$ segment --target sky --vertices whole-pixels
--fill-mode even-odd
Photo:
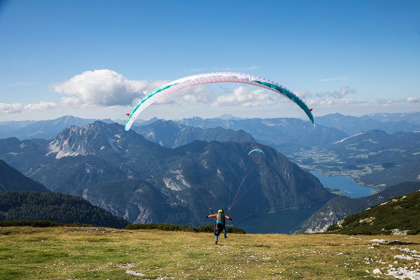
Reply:
[[[236,1],[169,1],[45,0],[0,0],[0,121],[53,119],[66,115],[86,118],[109,119],[123,119],[143,97],[155,89],[172,81],[186,76],[209,72],[244,72],[272,80],[295,92],[312,109],[315,117],[333,113],[357,116],[376,113],[420,111],[420,0],[389,1],[385,0],[283,1],[279,0],[253,1],[244,0]],[[145,119],[153,118],[176,119],[196,116],[207,118],[228,114],[243,118],[294,117],[305,118],[305,113],[295,104],[273,92],[256,87],[223,83],[198,86],[171,94],[142,112],[138,118]]]

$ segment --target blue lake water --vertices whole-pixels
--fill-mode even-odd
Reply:
[[[318,209],[319,208],[314,209],[292,210],[283,210],[248,220],[239,224],[234,225],[243,229],[248,233],[278,233],[289,234],[291,230],[301,226],[308,219],[312,213]]]
[[[235,226],[242,228],[248,233],[276,233],[289,234],[291,230],[301,226],[317,209],[304,209],[302,210],[284,210],[269,214],[260,217],[254,218],[238,224],[235,224]],[[345,195],[352,198],[358,198],[371,195],[372,188],[362,186],[355,183],[352,178],[345,176],[331,176],[331,177],[320,174],[319,172],[311,171],[312,174],[318,178],[325,188],[333,188],[343,190],[347,192]]]
[[[333,188],[343,190],[347,192],[345,195],[351,198],[358,198],[370,195],[373,190],[372,188],[362,186],[355,183],[353,179],[347,176],[325,176],[320,173],[315,171],[311,171],[312,174],[318,178],[325,188]]]

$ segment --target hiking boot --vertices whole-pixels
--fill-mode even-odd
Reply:
[[[224,235],[224,238],[227,238],[227,235]]]
[[[217,245],[217,241],[215,241],[216,246]]]

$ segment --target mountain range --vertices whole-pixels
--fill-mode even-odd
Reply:
[[[15,137],[22,140],[27,139],[51,139],[55,137],[63,130],[72,126],[84,126],[97,120],[93,119],[87,119],[79,118],[72,116],[64,116],[59,118],[50,120],[32,121],[12,121],[0,122],[0,139],[3,138]],[[109,120],[100,120],[107,123],[112,123],[112,120],[108,119]]]
[[[402,114],[380,114],[366,115],[359,117],[351,116],[347,116],[338,113],[330,114],[316,118],[316,123],[328,127],[333,127],[349,135],[350,135],[371,130],[382,130],[390,134],[401,131],[404,132],[411,132],[420,131],[420,113]]]
[[[364,132],[359,132],[351,136],[343,133],[338,133],[333,129],[318,126],[318,129],[308,128],[313,132],[303,137],[304,131],[302,122],[295,119],[236,120],[228,119],[207,119],[193,118],[180,121],[194,126],[188,126],[170,121],[156,120],[148,125],[137,127],[137,131],[149,140],[166,147],[176,147],[190,142],[194,139],[199,139],[207,141],[228,139],[236,142],[240,141],[237,136],[229,138],[223,133],[233,133],[230,129],[224,131],[219,126],[230,127],[236,129],[242,127],[250,133],[261,137],[257,141],[274,147],[292,160],[311,170],[317,170],[321,172],[350,175],[359,183],[373,187],[379,190],[391,185],[406,181],[414,181],[419,180],[419,172],[418,168],[420,161],[420,133],[410,132],[397,132],[390,134],[384,131],[375,129]],[[359,122],[363,122],[360,118],[356,118]],[[217,139],[217,135],[223,136]]]
[[[198,127],[204,129],[218,127],[237,130],[242,129],[252,135],[258,140],[266,138],[268,139],[262,142],[270,145],[269,141],[277,144],[277,140],[272,141],[270,135],[287,136],[297,136],[307,133],[312,133],[308,128],[313,127],[307,121],[303,121],[299,119],[287,118],[265,119],[243,119],[228,115],[224,115],[217,118],[209,119],[202,119],[198,117],[178,120],[176,122],[192,127]],[[347,116],[337,113],[316,117],[316,126],[320,126],[328,128],[334,128],[349,136],[360,132],[364,132],[375,129],[384,131],[390,134],[400,131],[407,132],[411,132],[420,131],[420,112],[414,112],[410,113],[381,113],[359,116],[361,117]],[[45,139],[52,139],[64,129],[73,126],[83,126],[89,123],[93,123],[97,119],[84,119],[71,116],[64,116],[53,120],[31,121],[6,121],[0,122],[0,138],[16,137],[21,140],[38,138]],[[158,119],[154,118],[147,121],[139,119],[134,123],[134,129],[156,122]],[[108,123],[115,122],[120,124],[124,124],[126,120],[113,120],[108,119],[100,121]],[[318,145],[318,139],[313,139],[316,141],[308,141],[302,139],[297,142],[306,142],[311,146]],[[340,140],[334,137],[328,142]],[[292,143],[300,137],[292,138]],[[272,126],[275,131],[271,131],[268,127]],[[290,131],[293,126],[294,124],[294,131]],[[337,134],[334,130],[330,133]],[[262,137],[258,136],[262,133]]]
[[[363,120],[367,119],[371,119],[376,121],[385,123],[386,122],[392,122],[405,121],[409,123],[420,125],[420,112],[410,112],[408,113],[379,113],[364,115],[360,117]]]
[[[330,128],[319,125],[314,126],[309,122],[298,119],[288,118],[260,119],[229,120],[215,119],[203,119],[197,117],[193,118],[180,120],[179,123],[193,127],[197,127],[205,129],[217,127],[221,127],[226,129],[241,130],[251,134],[256,140],[256,141],[276,148],[281,152],[289,150],[291,145],[301,148],[307,148],[315,146],[322,146],[339,140],[349,135],[334,128]]]
[[[234,197],[241,198],[235,206],[238,222],[266,213],[284,209],[299,209],[320,206],[333,196],[324,190],[317,179],[291,162],[281,153],[308,169],[350,175],[361,183],[381,189],[406,181],[420,181],[420,149],[420,112],[404,114],[377,114],[353,117],[336,114],[317,117],[315,126],[304,120],[283,118],[269,119],[239,119],[228,116],[212,119],[191,118],[174,121],[157,120],[138,121],[128,133],[118,124],[110,120],[99,122],[69,116],[47,121],[0,122],[0,137],[15,137],[0,140],[0,158],[26,175],[44,184],[49,190],[83,197],[115,214],[132,222],[161,222],[199,225],[203,223],[202,217],[210,207],[229,207],[234,201]],[[247,154],[252,148],[263,148],[267,155],[259,159]],[[347,198],[336,197],[338,202],[341,198],[347,206]],[[311,226],[313,231],[320,230],[319,226]],[[348,208],[359,209],[355,203]],[[343,211],[344,216],[353,211]]]
[[[163,222],[168,220],[157,214],[163,211],[171,222],[184,223],[195,225],[204,223],[203,218],[209,209],[202,204],[207,203],[215,207],[228,207],[233,201],[235,195],[241,198],[235,206],[235,213],[239,214],[238,222],[250,217],[282,209],[298,209],[320,206],[333,196],[323,188],[318,179],[309,173],[301,169],[271,147],[253,142],[210,142],[196,141],[174,149],[166,148],[147,140],[142,136],[131,130],[127,132],[120,124],[108,124],[98,121],[83,127],[72,127],[64,130],[52,140],[21,141],[16,138],[0,139],[0,157],[26,175],[42,183],[51,190],[64,193],[73,193],[86,198],[114,214],[127,218],[132,222],[146,221],[151,222]],[[248,152],[255,148],[263,148],[266,156],[249,156]],[[99,183],[103,188],[97,187]]]
[[[176,148],[186,144],[188,144],[196,140],[204,141],[208,142],[213,141],[227,142],[225,141],[238,142],[257,142],[251,135],[241,130],[236,131],[231,129],[224,129],[219,127],[204,129],[183,125],[172,121],[156,120],[155,122],[132,129],[143,136],[148,140],[159,144],[164,147],[172,148]]]

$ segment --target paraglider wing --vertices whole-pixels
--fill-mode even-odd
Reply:
[[[255,149],[251,150],[248,154],[249,155],[254,152],[259,152],[265,155],[264,151],[261,149]]]
[[[137,104],[129,115],[126,122],[125,130],[129,130],[135,120],[141,112],[157,100],[159,100],[167,94],[186,88],[201,84],[230,82],[248,84],[268,89],[278,93],[286,97],[298,105],[306,114],[314,125],[314,119],[311,111],[308,107],[299,97],[289,90],[279,84],[264,78],[249,74],[230,72],[216,72],[214,73],[207,73],[190,76],[173,81],[153,91],[146,96]]]

